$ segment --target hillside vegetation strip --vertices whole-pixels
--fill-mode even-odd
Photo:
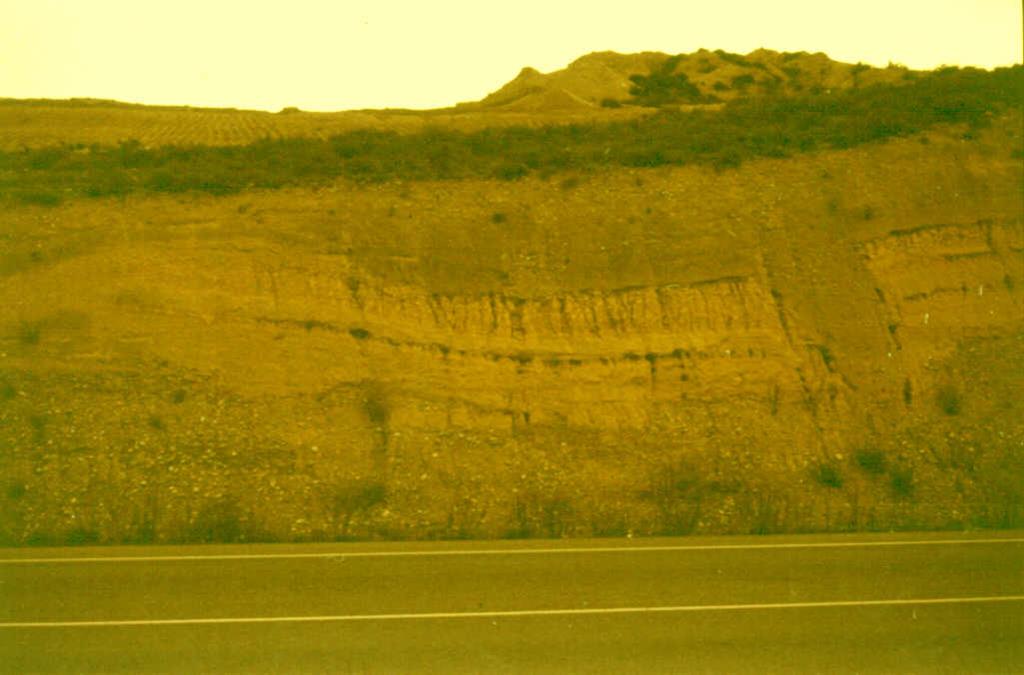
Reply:
[[[646,117],[620,122],[529,127],[487,128],[474,134],[438,128],[406,135],[385,131],[357,131],[324,139],[301,138],[262,140],[245,146],[223,147],[202,146],[147,148],[132,140],[116,146],[67,145],[0,153],[0,200],[51,206],[69,198],[119,196],[135,193],[168,193],[194,191],[225,195],[249,189],[323,184],[342,178],[363,182],[489,178],[515,180],[529,174],[623,166],[636,167],[703,164],[725,169],[758,157],[780,157],[826,149],[846,148],[918,132],[938,124],[966,124],[975,129],[985,126],[992,115],[1023,106],[1024,66],[991,70],[945,68],[903,85],[887,84],[800,96],[737,99],[716,110],[683,111],[662,109]],[[638,82],[638,92],[645,93],[644,80]]]

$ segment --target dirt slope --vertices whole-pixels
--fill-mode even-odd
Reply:
[[[1,215],[0,308],[0,534],[6,543],[471,536],[478,537],[1021,525],[1024,339],[1022,166],[1006,150],[1021,121],[1014,116],[967,141],[957,128],[852,150],[753,162],[721,172],[700,168],[626,170],[541,180],[390,184],[243,194],[231,197],[136,198],[17,209]]]

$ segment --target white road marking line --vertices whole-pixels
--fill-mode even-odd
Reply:
[[[706,605],[530,610],[516,610],[345,615],[258,617],[129,620],[29,622],[0,622],[0,628],[59,628],[226,624],[334,622],[476,618],[502,618],[547,616],[666,613],[849,607],[938,605],[980,603],[1015,602],[1024,601],[1024,595],[868,600]]]
[[[535,548],[517,549],[482,549],[383,551],[342,551],[307,553],[227,554],[191,555],[131,556],[51,558],[14,558],[0,559],[0,564],[41,564],[186,561],[228,560],[311,559],[395,557],[502,555],[570,554],[574,553],[653,552],[782,549],[849,548],[878,547],[1024,543],[1024,538],[1005,538],[870,541],[852,542],[812,542],[798,543],[640,546]]]

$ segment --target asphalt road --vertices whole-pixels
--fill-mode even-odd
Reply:
[[[733,672],[1024,672],[1024,532],[521,542],[478,542],[0,550],[0,669],[4,672],[385,672]]]

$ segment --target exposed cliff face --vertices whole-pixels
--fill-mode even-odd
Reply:
[[[417,184],[251,194],[229,198],[92,203],[6,214],[8,251],[3,259],[0,460],[7,484],[0,527],[9,542],[55,539],[145,540],[383,536],[481,536],[754,531],[1020,523],[1024,254],[1020,165],[1004,151],[1010,120],[968,144],[952,133],[800,159],[757,162],[723,174],[691,168],[603,173],[573,180]]]

